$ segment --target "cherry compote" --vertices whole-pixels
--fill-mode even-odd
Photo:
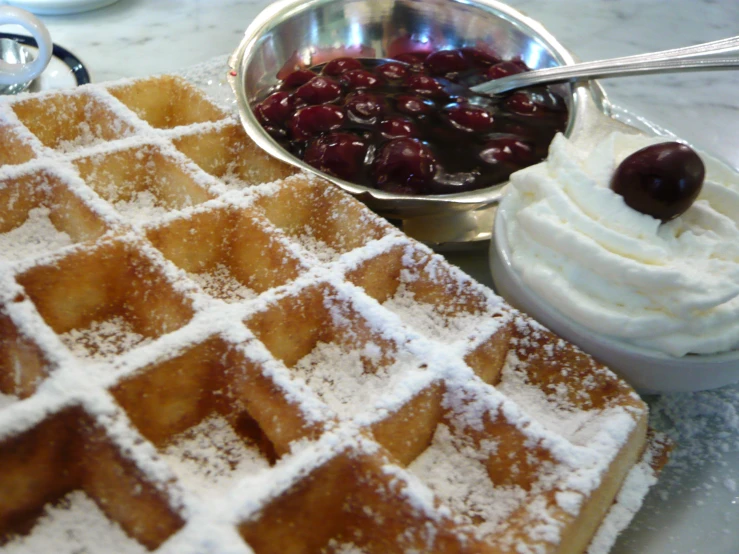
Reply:
[[[529,70],[520,59],[503,60],[489,48],[465,47],[425,53],[400,53],[391,61],[380,65],[351,58],[337,58],[319,67],[299,70],[287,75],[281,83],[255,106],[255,115],[268,132],[290,152],[321,171],[358,184],[402,194],[446,194],[484,188],[505,181],[512,172],[543,160],[555,133],[565,130],[568,114],[564,100],[548,87],[537,87],[518,92],[499,102],[478,103],[470,100],[474,95],[459,94],[460,86],[448,87],[449,82],[470,87],[483,81]]]

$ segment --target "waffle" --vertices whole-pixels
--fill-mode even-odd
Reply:
[[[501,299],[334,187],[267,157],[248,140],[237,120],[183,80],[166,76],[4,99],[0,107],[0,533],[3,551],[211,553],[498,552],[574,553],[586,551],[626,477],[645,452],[648,410],[633,390],[596,362],[504,303]]]

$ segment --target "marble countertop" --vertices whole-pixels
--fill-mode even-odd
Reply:
[[[121,0],[109,7],[75,15],[42,17],[56,42],[79,56],[88,67],[95,82],[172,71],[232,52],[238,44],[246,26],[267,2],[260,0]],[[530,0],[508,0],[509,4],[541,22],[580,59],[588,60],[647,52],[724,38],[739,33],[739,3],[731,0],[674,0],[670,2],[655,2],[648,0],[559,0],[553,3]],[[712,153],[739,168],[739,70],[608,79],[603,84],[612,102],[649,119],[702,149]]]
[[[668,467],[658,488],[651,493],[644,508],[614,549],[614,554],[637,552],[653,554],[703,552],[735,554],[739,538],[739,385],[713,392],[649,401],[656,416],[669,419],[690,447],[672,457],[678,462]],[[176,71],[233,52],[248,24],[267,3],[263,0],[121,0],[106,8],[69,16],[41,16],[56,43],[76,54],[88,67],[94,82]],[[689,45],[731,36],[739,33],[739,3],[734,0],[677,0],[658,2],[650,0],[508,0],[509,4],[538,20],[581,60],[592,60]],[[601,82],[613,104],[649,120],[739,169],[739,70],[610,79]],[[485,284],[491,284],[486,255],[449,257]],[[702,452],[701,464],[694,464],[695,452]]]

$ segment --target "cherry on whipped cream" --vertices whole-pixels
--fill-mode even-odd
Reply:
[[[517,92],[504,101],[478,105],[444,85],[449,81],[469,87],[493,77],[500,77],[529,70],[520,59],[502,60],[492,49],[484,47],[464,47],[430,52],[411,51],[395,53],[394,58],[404,63],[392,61],[378,65],[347,57],[335,58],[319,68],[297,70],[290,74],[266,97],[255,106],[255,115],[271,136],[290,152],[324,173],[366,186],[402,194],[447,194],[490,187],[506,180],[512,172],[543,160],[554,135],[564,130],[568,116],[564,100],[545,86]]]
[[[614,173],[611,182],[611,188],[623,197],[626,204],[635,210],[665,222],[674,219],[686,211],[693,203],[701,191],[705,174],[705,167],[700,157],[692,148],[677,142],[665,142],[646,147],[635,152],[622,161]]]

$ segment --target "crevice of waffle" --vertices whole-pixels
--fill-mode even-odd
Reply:
[[[192,129],[173,139],[174,144],[177,148],[201,167],[206,172],[223,181],[226,185],[240,188],[251,185],[270,182],[288,177],[296,172],[294,168],[268,155],[249,139],[241,125],[231,122],[209,130]]]
[[[182,162],[155,145],[144,145],[121,150],[106,154],[97,154],[90,157],[75,159],[74,163],[83,179],[100,195],[115,206],[123,215],[133,219],[148,219],[162,215],[173,209],[180,209],[207,201],[212,197],[187,169]]]
[[[241,301],[295,279],[306,267],[291,253],[287,243],[274,235],[251,210],[220,206],[201,210],[184,217],[168,220],[165,224],[149,229],[147,235],[153,244],[169,259],[182,269],[193,275],[194,280],[209,294],[225,301]]]
[[[31,338],[20,332],[11,318],[0,309],[0,392],[24,398],[33,394],[40,382],[47,377],[53,366],[37,343]]]
[[[322,425],[309,421],[302,413],[300,407],[290,400],[288,393],[266,375],[265,369],[240,349],[231,347],[221,339],[211,338],[199,345],[189,348],[175,357],[148,366],[114,386],[111,392],[143,435],[159,448],[176,441],[175,437],[189,432],[208,418],[220,416],[245,445],[256,449],[266,464],[271,464],[289,449],[290,442],[297,439],[318,436]]]
[[[508,351],[509,339],[513,331],[507,307],[460,272],[448,264],[440,257],[411,244],[406,243],[393,246],[379,254],[353,264],[346,273],[346,278],[361,287],[386,308],[395,313],[409,326],[438,341],[463,343],[465,361],[486,382],[496,382]]]
[[[67,185],[67,181],[52,169],[45,168],[0,178],[0,259],[16,260],[52,252],[67,245],[95,239],[101,236],[108,228],[104,220],[97,214]]]
[[[246,418],[241,425],[235,426],[219,415],[212,415],[193,427],[173,437],[169,443],[162,450],[162,456],[173,469],[183,483],[203,497],[222,495],[226,494],[233,483],[246,476],[252,476],[270,467],[276,459],[274,452],[269,453],[270,444],[267,440],[260,441],[258,437],[246,441],[240,429],[246,426]],[[263,452],[263,447],[268,453]]]
[[[274,493],[263,508],[240,524],[240,532],[257,554],[274,553],[341,552],[348,548],[367,553],[404,552],[486,552],[484,546],[468,536],[457,534],[449,518],[434,510],[433,504],[418,504],[408,500],[402,492],[408,485],[403,476],[390,469],[385,455],[374,447],[362,448],[361,442],[356,448],[348,447],[314,463],[308,473],[288,481],[285,488]]]
[[[0,166],[22,164],[36,157],[34,150],[27,137],[24,136],[22,130],[9,123],[0,121]]]
[[[108,88],[109,92],[145,121],[155,128],[166,129],[208,121],[216,121],[224,118],[225,114],[194,87],[182,79],[171,76],[163,76],[138,80],[130,84],[112,86]]]
[[[646,406],[631,388],[603,366],[579,350],[528,318],[518,317],[515,322],[515,333],[498,388],[534,409],[545,410],[553,427],[579,443],[585,444],[589,440],[588,425],[594,423],[599,427],[593,415],[614,409],[637,413],[646,411]],[[578,383],[578,387],[570,386],[573,381]],[[559,415],[556,421],[550,416]]]
[[[71,492],[58,501],[46,505],[43,515],[37,520],[36,525],[29,535],[15,536],[11,542],[3,545],[4,554],[21,554],[29,552],[48,552],[52,549],[59,552],[94,552],[103,544],[116,544],[116,554],[145,554],[150,550],[134,539],[130,538],[117,522],[111,521],[94,501],[81,490]]]
[[[341,417],[349,417],[361,410],[369,407],[409,371],[422,370],[426,365],[411,353],[404,351],[404,338],[397,330],[393,332],[387,327],[392,324],[369,320],[362,315],[362,309],[353,304],[346,294],[326,282],[295,288],[249,317],[245,323],[274,356],[285,364],[294,378],[303,382]]]
[[[34,96],[13,104],[12,107],[20,121],[47,147],[64,152],[71,152],[89,146],[134,134],[134,128],[121,118],[98,97],[88,90],[82,92],[72,91],[59,91],[40,96]]]
[[[155,261],[141,253],[136,244],[122,238],[111,238],[98,243],[92,248],[73,252],[52,264],[36,266],[16,277],[45,321],[68,345],[76,354],[92,356],[107,356],[120,354],[148,338],[155,338],[179,328],[191,318],[193,310],[188,299],[175,290]]]
[[[326,187],[324,183],[301,175],[286,179],[281,187],[269,189],[259,195],[255,202],[255,207],[262,210],[269,221],[323,261],[330,261],[335,259],[341,254],[362,246],[391,232],[395,232],[394,228],[367,211],[359,202],[331,187]]]
[[[430,445],[443,411],[442,403],[445,387],[443,382],[429,375],[427,382],[419,382],[416,387],[408,387],[410,394],[407,398],[394,398],[396,405],[381,406],[367,426],[373,437],[401,466],[405,467],[418,457]]]
[[[159,488],[150,482],[84,410],[74,406],[51,416],[30,430],[0,442],[0,477],[3,494],[0,498],[0,535],[12,541],[13,534],[29,534],[46,504],[58,501],[72,491],[83,490],[113,520],[131,536],[150,549],[156,548],[185,522]]]

